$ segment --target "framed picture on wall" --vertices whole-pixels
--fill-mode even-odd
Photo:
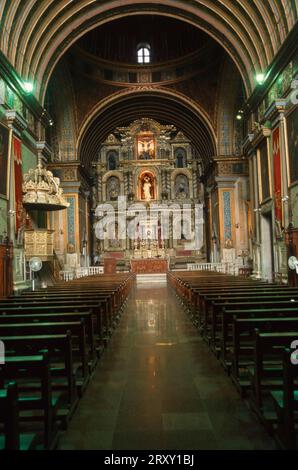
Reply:
[[[264,139],[261,143],[259,147],[259,164],[261,180],[262,194],[261,200],[265,200],[271,197],[270,182],[270,174],[269,167],[268,154],[267,139]]]
[[[0,122],[0,196],[8,198],[9,194],[9,158],[10,154],[9,147],[9,129]]]
[[[287,116],[287,123],[288,145],[289,166],[290,178],[290,184],[297,183],[298,181],[298,106]]]

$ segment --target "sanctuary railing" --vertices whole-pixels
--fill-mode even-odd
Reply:
[[[84,277],[96,275],[105,273],[104,272],[104,270],[103,266],[92,266],[88,267],[83,267],[77,268],[74,270],[61,270],[59,274],[60,280],[62,280],[66,282],[70,281]]]
[[[188,263],[187,266],[187,270],[190,271],[210,271],[217,272],[234,275],[238,275],[239,273],[239,268],[238,263],[226,262],[218,262],[216,263]]]

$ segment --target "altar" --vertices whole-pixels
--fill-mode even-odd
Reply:
[[[136,274],[155,274],[166,273],[168,270],[169,265],[169,261],[166,259],[157,259],[151,258],[153,259],[132,259],[131,262],[131,271]]]

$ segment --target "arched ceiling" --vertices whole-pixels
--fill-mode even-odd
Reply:
[[[182,130],[186,136],[190,139],[196,150],[197,155],[202,158],[203,163],[205,166],[209,165],[212,158],[216,153],[216,144],[214,135],[206,116],[199,110],[177,96],[172,96],[161,91],[159,92],[152,90],[144,93],[130,93],[122,95],[108,103],[99,110],[94,110],[89,120],[81,133],[78,144],[78,158],[85,167],[90,167],[90,163],[96,159],[102,144],[106,139],[110,133],[114,131],[116,127],[130,124],[132,121],[146,117],[154,119],[162,123],[175,125],[178,130]]]
[[[241,73],[248,96],[255,86],[255,73],[266,70],[289,32],[297,20],[298,5],[296,1],[280,0],[200,0],[187,1],[183,0],[152,0],[147,2],[139,0],[75,0],[3,0],[0,4],[0,18],[1,24],[0,47],[22,78],[34,80],[36,97],[43,102],[48,81],[55,65],[70,46],[87,32],[103,23],[123,16],[141,13],[162,14],[186,21],[204,30],[223,46],[233,59]]]
[[[102,26],[91,31],[85,35],[76,44],[78,48],[96,58],[117,64],[128,64],[136,66],[136,52],[139,44],[150,44],[151,58],[150,64],[154,65],[171,61],[180,62],[184,57],[199,51],[214,43],[213,39],[204,32],[188,23],[164,16],[156,15],[135,15],[131,16],[125,16]]]

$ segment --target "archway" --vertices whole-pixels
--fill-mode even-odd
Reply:
[[[168,90],[145,88],[145,90],[127,90],[113,95],[99,103],[91,112],[80,132],[77,144],[77,155],[85,167],[89,166],[94,156],[98,155],[101,144],[117,126],[122,126],[144,116],[164,122],[170,122],[182,130],[191,141],[195,148],[197,156],[202,158],[205,168],[212,164],[212,159],[217,153],[217,141],[213,127],[207,113],[187,97],[181,94],[172,92]]]

